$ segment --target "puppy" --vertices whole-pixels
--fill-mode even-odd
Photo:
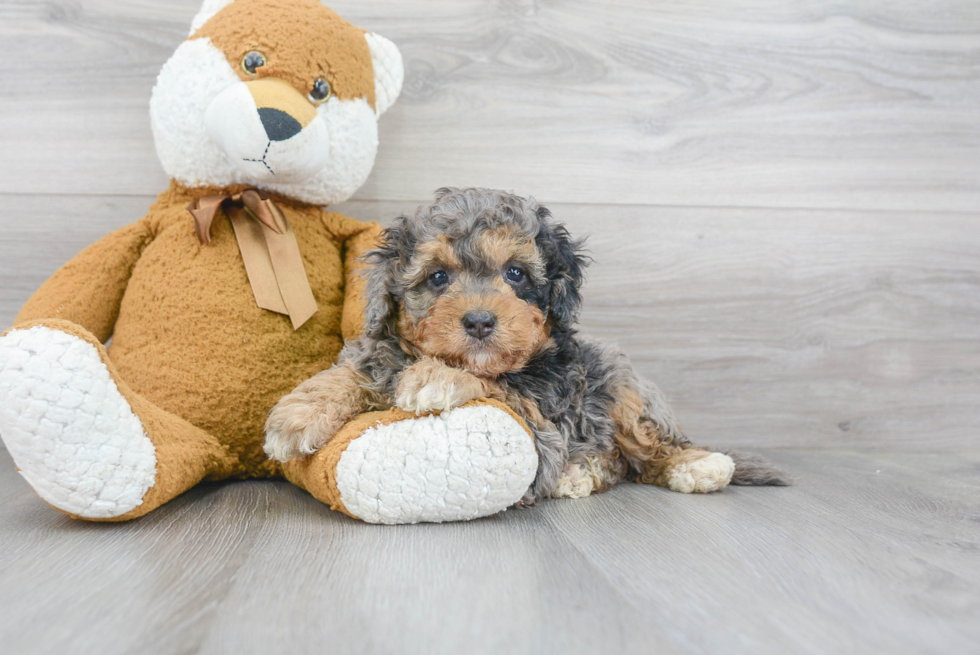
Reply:
[[[453,409],[475,398],[488,397],[504,401],[530,425],[540,458],[536,478],[523,501],[526,505],[545,497],[581,497],[605,490],[625,479],[662,486],[684,493],[717,491],[729,484],[787,484],[786,476],[760,459],[728,455],[697,448],[684,436],[658,387],[637,377],[626,357],[609,346],[578,337],[574,328],[581,303],[580,289],[586,260],[580,246],[546,209],[531,199],[496,190],[440,188],[432,205],[419,208],[413,217],[401,216],[383,234],[381,247],[365,255],[369,264],[364,336],[346,343],[337,365],[300,385],[273,408],[266,423],[266,454],[282,462],[316,452],[349,420],[362,412],[396,407],[415,412]]]

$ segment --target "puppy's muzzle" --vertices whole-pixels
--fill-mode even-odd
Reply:
[[[496,317],[488,311],[482,310],[467,313],[462,319],[462,323],[465,330],[472,337],[482,340],[488,338],[494,331],[496,324]]]

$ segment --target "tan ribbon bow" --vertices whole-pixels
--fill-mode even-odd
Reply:
[[[234,229],[254,297],[259,307],[289,316],[295,330],[302,326],[318,309],[304,267],[295,235],[278,206],[271,199],[263,198],[256,189],[248,189],[233,195],[221,194],[205,196],[192,202],[187,208],[195,220],[197,236],[203,246],[211,242],[211,225],[219,208],[223,208]]]

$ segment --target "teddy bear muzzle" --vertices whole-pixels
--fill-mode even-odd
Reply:
[[[227,156],[230,164],[242,175],[242,181],[288,183],[302,180],[326,167],[330,154],[330,141],[326,123],[321,119],[316,107],[287,82],[272,76],[256,80],[234,83],[217,95],[208,106],[205,116],[205,125],[208,136]]]

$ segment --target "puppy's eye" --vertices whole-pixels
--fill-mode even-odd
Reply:
[[[505,273],[505,276],[508,281],[518,285],[526,279],[526,273],[522,268],[515,266],[509,266]]]
[[[449,281],[449,275],[444,271],[438,270],[429,275],[428,279],[431,286],[438,289],[446,286]]]
[[[329,84],[323,77],[314,80],[309,96],[309,100],[315,104],[319,104],[327,100],[331,93],[331,88]]]
[[[241,67],[244,72],[250,76],[254,76],[257,74],[256,70],[266,64],[266,58],[261,52],[253,50],[245,54],[241,60]]]

